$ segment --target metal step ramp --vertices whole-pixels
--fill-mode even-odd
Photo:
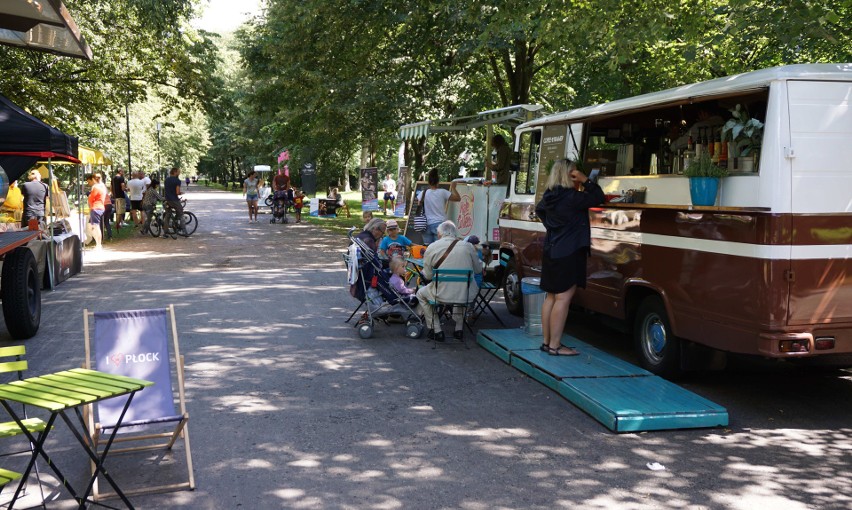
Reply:
[[[484,348],[505,362],[553,390],[613,431],[619,433],[644,431],[728,426],[728,414],[725,408],[636,366],[619,359],[573,337],[565,335],[562,344],[580,350],[580,356],[551,356],[540,350],[542,337],[528,335],[520,329],[480,330],[476,341]]]

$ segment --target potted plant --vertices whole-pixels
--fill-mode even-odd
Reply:
[[[702,151],[683,172],[689,179],[690,194],[693,206],[711,206],[715,204],[718,193],[720,179],[728,174],[727,169],[721,168],[713,162],[708,152]]]
[[[754,171],[754,158],[762,143],[764,124],[760,121],[751,117],[746,109],[738,103],[735,108],[730,110],[732,118],[727,121],[722,129],[722,141],[730,140],[733,144],[734,153],[730,155],[736,158],[736,167],[739,171],[748,172]]]

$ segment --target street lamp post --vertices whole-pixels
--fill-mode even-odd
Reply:
[[[160,141],[161,123],[157,122],[156,124],[157,140],[157,161],[158,163],[157,172],[159,176],[159,173],[161,168],[160,153]]]

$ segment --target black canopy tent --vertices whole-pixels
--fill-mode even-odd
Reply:
[[[39,160],[55,158],[78,163],[78,141],[76,137],[67,135],[27,113],[4,96],[0,95],[0,166],[6,173],[9,180],[16,180]]]

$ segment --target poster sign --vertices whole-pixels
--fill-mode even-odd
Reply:
[[[454,221],[457,227],[459,235],[463,237],[470,235],[474,226],[474,202],[475,198],[472,186],[464,186],[462,191],[457,188],[461,197],[458,206],[458,213]]]
[[[319,198],[311,198],[309,204],[309,215],[314,217],[318,217],[319,215]]]
[[[410,168],[404,166],[399,168],[399,173],[396,185],[396,199],[394,213],[395,216],[401,217],[405,216],[407,208],[407,198],[409,194],[407,189],[409,181]]]
[[[362,211],[379,211],[378,194],[378,169],[374,167],[361,169],[361,175],[360,184],[362,196]]]
[[[555,162],[559,159],[565,157],[567,134],[567,125],[548,125],[544,127],[542,135],[541,150],[541,157],[539,163],[539,173],[537,178],[535,199],[534,203],[538,203],[541,199],[545,189],[550,170]]]
[[[314,195],[316,192],[317,180],[316,171],[316,167],[314,163],[308,160],[307,162],[303,163],[301,171],[301,181],[302,191],[307,195]]]

